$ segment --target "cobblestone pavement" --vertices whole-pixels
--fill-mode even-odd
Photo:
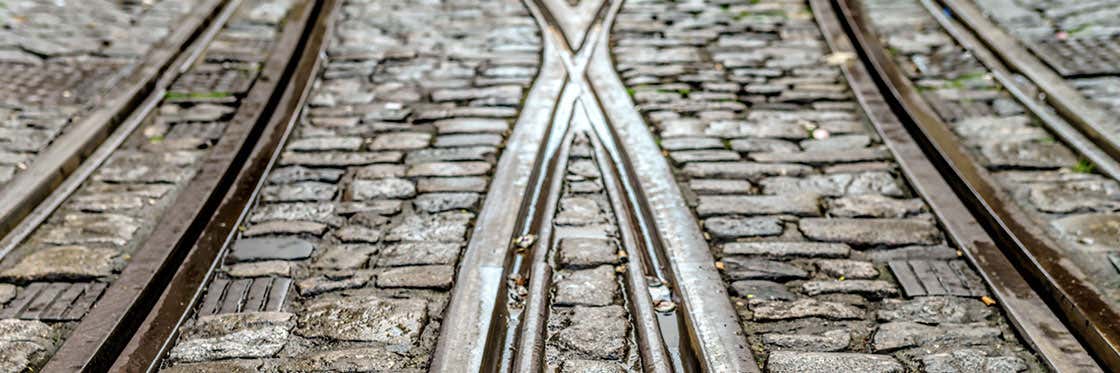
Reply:
[[[68,125],[94,106],[118,82],[133,72],[148,52],[169,34],[182,18],[201,2],[182,0],[135,1],[118,0],[58,1],[33,0],[11,0],[0,3],[0,187],[34,162],[35,156],[66,130]]]
[[[745,3],[651,0],[627,2],[614,29],[614,55],[619,70],[664,150],[676,167],[678,179],[702,223],[760,365],[773,372],[886,371],[1038,371],[1044,369],[1018,339],[997,307],[985,306],[986,290],[976,273],[945,240],[935,218],[901,177],[891,154],[866,125],[839,69],[828,64],[844,63],[850,56],[830,54],[804,1],[780,0]],[[989,153],[1001,162],[1012,162],[1035,154],[997,146]],[[1077,161],[1071,157],[1044,158],[1068,167]],[[906,22],[913,17],[909,14],[872,18]]]
[[[496,160],[539,62],[540,40],[534,21],[519,1],[345,1],[337,11],[327,58],[303,115],[240,234],[222,263],[220,272],[208,287],[198,314],[184,328],[164,364],[165,371],[234,370],[304,371],[423,371],[437,337],[457,263]]]
[[[1063,75],[1070,77],[1070,83],[1088,98],[1114,113],[1120,113],[1120,0],[979,0],[975,2],[994,20],[1022,42],[1044,61]],[[1092,77],[1086,77],[1082,75],[1099,75]]]
[[[988,71],[958,46],[917,3],[909,0],[867,1],[866,9],[880,35],[889,35],[884,44],[895,51],[895,59],[905,73],[923,89],[923,96],[970,149],[975,159],[979,160],[1004,188],[1007,194],[1036,220],[1041,227],[1064,248],[1071,262],[1105,299],[1115,304],[1120,301],[1120,274],[1110,260],[1120,259],[1115,252],[1120,233],[1115,228],[1120,222],[1120,183],[1093,171],[1092,166],[1067,146],[1061,143],[993,80],[988,77]]]
[[[13,372],[36,369],[56,349],[128,262],[130,256],[146,239],[157,221],[167,214],[179,191],[191,181],[214,144],[222,137],[228,121],[238,112],[239,101],[249,89],[280,33],[279,27],[293,4],[292,0],[251,0],[244,2],[200,60],[176,81],[155,113],[58,210],[24,242],[0,261],[0,330],[0,342],[7,354],[0,362],[0,371]],[[107,8],[91,14],[101,17],[116,14],[108,4],[92,3]],[[122,45],[108,50],[143,51],[143,47]],[[105,30],[106,36],[122,42],[130,40]],[[49,39],[28,39],[28,45],[46,44]],[[52,20],[49,14],[38,14],[36,23]],[[58,13],[58,17],[80,17],[69,13]],[[21,9],[9,7],[13,13]]]

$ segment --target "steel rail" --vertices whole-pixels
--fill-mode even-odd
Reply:
[[[261,169],[244,167],[248,158],[270,131],[275,133],[276,121],[269,120],[282,112],[278,110],[291,84],[300,60],[291,58],[305,47],[321,5],[318,1],[304,1],[294,5],[284,22],[282,31],[260,73],[238,107],[238,111],[228,124],[222,137],[210,151],[199,172],[184,188],[118,277],[106,290],[103,296],[78,324],[44,368],[45,371],[104,371],[110,368],[140,325],[134,322],[148,315],[189,252],[188,248],[204,233],[203,228],[222,204],[227,191],[240,175],[247,173],[260,175]],[[190,59],[196,59],[202,55],[201,50],[191,50]]]
[[[1097,370],[1081,346],[1068,338],[1066,330],[1072,330],[1089,345],[1089,349],[1108,369],[1115,370],[1113,336],[1120,320],[1095,291],[1080,280],[1076,268],[1071,268],[1056,244],[1002,189],[992,175],[977,162],[960,140],[941,119],[889,57],[873,32],[864,25],[864,15],[847,0],[833,0],[847,33],[858,47],[859,57],[867,66],[881,91],[886,93],[887,103],[904,122],[905,127],[950,183],[952,189],[969,208],[996,244],[983,250],[973,250],[974,262],[1001,299],[1016,328],[1050,366],[1060,371]],[[1026,285],[1007,281],[1013,279],[1012,272],[1002,269],[989,270],[985,268],[993,262],[980,257],[1000,249],[1027,279]],[[1053,308],[1056,316],[1039,307],[1043,300]],[[1029,294],[1032,289],[1043,289],[1037,299]],[[1059,315],[1064,325],[1052,321]],[[1020,299],[1008,298],[1007,294],[1017,295]]]
[[[16,235],[0,242],[0,258],[8,252],[61,203],[124,139],[131,130],[118,130],[122,126],[138,126],[126,118],[135,118],[131,114],[152,111],[152,97],[163,97],[163,91],[189,64],[200,40],[212,38],[213,25],[220,24],[229,16],[228,12],[239,4],[240,0],[205,0],[197,5],[143,60],[133,73],[117,84],[106,100],[97,103],[98,108],[84,114],[44,150],[36,156],[29,167],[0,189],[0,236]],[[45,200],[46,206],[38,208]]]
[[[1115,158],[1120,158],[1120,119],[1090,101],[1062,77],[1024,47],[1013,37],[1001,28],[992,23],[975,4],[967,0],[938,0],[950,10],[953,16],[960,19],[967,28],[993,52],[997,55],[1010,67],[1030,80],[1045,93],[1045,100],[1109,154]],[[935,15],[941,15],[939,21],[945,27],[944,19],[948,19],[941,9],[937,7]],[[933,3],[928,0],[922,0],[928,9]]]

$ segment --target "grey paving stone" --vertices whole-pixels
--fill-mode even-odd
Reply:
[[[793,257],[826,258],[841,258],[849,256],[851,249],[847,244],[837,243],[795,242],[731,242],[723,245],[723,254],[728,255],[740,255],[763,256],[776,258]]]
[[[439,120],[433,123],[439,134],[481,133],[501,133],[509,130],[510,125],[508,121],[500,119],[476,118],[456,118],[450,119]]]
[[[557,332],[551,339],[556,343],[585,357],[593,359],[612,360],[621,360],[627,355],[628,327],[625,310],[620,306],[615,305],[604,307],[576,307],[571,317],[571,325]]]
[[[395,267],[378,274],[377,279],[377,286],[385,288],[417,288],[450,289],[455,272],[454,267],[449,265],[426,265],[422,266],[415,266]]]
[[[360,201],[382,199],[401,199],[410,198],[416,195],[416,186],[409,180],[398,178],[386,178],[375,180],[354,180],[349,189],[349,196],[351,200]]]
[[[469,192],[482,193],[487,191],[488,183],[488,178],[482,177],[449,177],[445,178],[422,178],[417,181],[417,190],[422,193],[441,192]]]
[[[860,195],[839,198],[827,202],[829,215],[840,217],[864,217],[887,218],[901,218],[921,213],[926,211],[924,202],[919,199],[898,199],[877,195]]]
[[[295,238],[253,238],[237,240],[227,257],[229,261],[235,262],[272,260],[296,260],[308,258],[314,250],[314,246],[310,242]]]
[[[1051,168],[1070,167],[1078,161],[1071,151],[1062,144],[1054,142],[1000,142],[986,144],[980,149],[989,167],[1004,168],[1018,167],[1023,168]]]
[[[372,228],[361,225],[346,225],[336,230],[333,234],[339,241],[347,243],[363,243],[370,244],[380,242],[385,232],[379,228]]]
[[[721,179],[693,179],[689,181],[689,189],[698,194],[751,194],[753,188],[750,182],[743,180]]]
[[[365,348],[355,348],[339,349],[308,353],[285,360],[276,368],[281,372],[375,372],[404,371],[406,367],[407,357],[385,348],[375,347],[367,347]]]
[[[758,162],[778,162],[820,164],[843,163],[861,162],[891,160],[891,153],[886,148],[863,148],[861,149],[833,150],[808,150],[800,152],[754,153],[750,153],[750,158]]]
[[[888,172],[864,172],[862,173],[855,173],[812,175],[801,178],[789,177],[774,177],[764,179],[758,182],[765,194],[813,193],[831,197],[840,197],[850,195],[875,194],[896,197],[903,197],[904,193],[900,185]]]
[[[794,265],[783,262],[736,256],[729,256],[722,259],[725,269],[723,270],[728,277],[734,280],[760,280],[783,281],[808,278],[808,272]]]
[[[558,225],[584,225],[602,223],[606,221],[606,217],[598,204],[594,199],[583,197],[566,197],[559,200],[560,210],[553,221]]]
[[[994,311],[977,299],[945,296],[946,297],[917,297],[910,300],[887,299],[882,302],[882,306],[876,317],[881,321],[907,321],[930,325],[935,325],[945,323],[971,323],[985,321]]]
[[[799,226],[805,236],[815,240],[847,243],[853,245],[927,245],[936,244],[941,241],[941,234],[935,225],[925,220],[911,219],[862,219],[840,218],[805,218],[800,221]]]
[[[463,242],[467,232],[468,225],[474,216],[473,214],[464,212],[444,212],[436,214],[425,214],[409,215],[398,225],[390,229],[384,239],[388,241],[420,241],[443,242]]]
[[[264,361],[259,360],[227,360],[222,361],[195,363],[178,364],[159,370],[162,373],[252,373],[259,372]]]
[[[836,320],[857,319],[862,318],[865,312],[856,307],[842,303],[815,300],[810,298],[806,298],[788,302],[782,301],[761,301],[751,304],[750,308],[753,313],[753,320],[762,321],[784,320],[814,317]]]
[[[355,179],[364,179],[368,180],[394,178],[403,178],[406,172],[406,168],[404,165],[392,164],[375,164],[373,165],[363,166],[357,169],[355,173]]]
[[[811,281],[803,283],[800,289],[806,294],[812,296],[824,294],[855,294],[874,299],[880,299],[885,297],[896,296],[899,290],[891,283],[886,281],[870,280],[846,280],[840,281],[828,280],[826,281]]]
[[[461,249],[461,244],[455,243],[415,242],[400,242],[385,246],[376,258],[376,267],[390,267],[414,265],[439,264],[454,264]]]
[[[618,253],[611,241],[607,239],[585,238],[565,238],[560,241],[559,248],[559,252],[557,257],[558,263],[565,267],[587,267],[596,266],[604,264],[612,264],[618,261]]]
[[[46,227],[40,231],[41,240],[50,244],[63,245],[79,245],[110,244],[118,247],[127,245],[142,224],[138,219],[125,215],[104,213],[98,214],[81,214],[68,214],[63,217],[61,224]]]
[[[423,176],[441,176],[445,177],[462,176],[476,176],[483,175],[489,172],[491,168],[490,163],[480,162],[434,162],[415,164],[408,168],[406,175],[410,177]]]
[[[626,371],[617,364],[612,362],[589,360],[568,360],[564,362],[560,371],[562,373],[622,373]]]
[[[292,151],[312,152],[333,151],[358,151],[361,147],[363,143],[363,139],[359,137],[324,137],[322,138],[310,138],[294,140],[287,145],[286,149]]]
[[[987,345],[995,342],[1001,335],[1001,331],[984,323],[958,324],[942,324],[938,326],[931,326],[910,322],[901,321],[881,324],[875,333],[871,343],[872,351],[877,352],[887,352],[905,348],[923,346],[929,344],[954,345],[960,346],[973,345]]]
[[[17,286],[10,284],[0,284],[0,305],[6,304],[13,299],[16,295],[17,291]]]
[[[270,185],[263,188],[261,192],[262,201],[269,202],[296,202],[327,201],[332,200],[339,188],[336,185],[327,183],[310,181],[312,182],[299,182],[282,185]]]
[[[1114,180],[1097,180],[1075,181],[1052,184],[1032,184],[1026,186],[1029,200],[1035,207],[1044,212],[1066,214],[1078,212],[1107,212],[1120,211],[1120,186]]]
[[[249,226],[242,234],[246,237],[254,237],[268,235],[279,234],[283,235],[290,234],[308,234],[316,236],[321,236],[327,230],[327,225],[313,222],[295,221],[268,221]]]
[[[797,152],[801,150],[797,144],[789,141],[773,139],[747,138],[745,139],[735,139],[730,141],[730,145],[733,150],[740,152],[754,153],[759,152],[772,153],[793,152]]]
[[[786,351],[777,351],[770,354],[766,366],[767,372],[778,373],[821,373],[844,372],[891,373],[900,373],[905,371],[904,366],[891,356],[854,353],[802,352]]]
[[[300,166],[292,166],[275,169],[269,173],[268,179],[271,183],[278,184],[284,184],[302,181],[311,181],[328,182],[333,183],[338,181],[345,172],[339,169],[317,168],[308,168]]]
[[[798,193],[800,194],[752,196],[699,196],[699,203],[696,208],[697,214],[702,217],[733,214],[746,215],[767,215],[788,214],[800,216],[820,216],[819,195],[807,193]]]
[[[945,260],[950,259],[954,259],[959,257],[957,250],[943,245],[935,245],[931,246],[910,246],[877,250],[871,250],[867,251],[868,256],[875,262],[880,263],[884,263],[896,260],[923,259],[940,259]]]
[[[605,306],[613,304],[619,288],[613,267],[606,265],[602,265],[591,269],[571,271],[559,276],[555,283],[554,305],[573,306],[579,305],[588,306]]]
[[[368,145],[368,149],[376,151],[387,150],[406,150],[421,149],[426,147],[431,143],[432,134],[421,132],[400,132],[398,133],[387,133],[376,136]]]
[[[811,174],[815,171],[809,166],[794,164],[739,162],[694,162],[684,166],[682,170],[685,175],[696,178],[723,178],[757,180],[769,176],[799,176]]]
[[[185,329],[178,342],[171,350],[168,358],[174,362],[199,362],[213,360],[236,358],[258,358],[274,356],[283,348],[288,339],[295,320],[292,314],[277,312],[251,312],[247,313],[232,313],[199,317],[194,325]]]
[[[309,153],[287,152],[283,153],[278,164],[285,165],[294,165],[312,167],[331,167],[360,166],[381,163],[393,163],[400,162],[403,158],[403,154],[395,151],[373,152],[321,152]]]
[[[370,256],[378,252],[378,247],[366,244],[332,244],[322,248],[320,254],[316,256],[313,264],[314,268],[318,268],[334,270],[353,270],[362,268],[368,261]]]
[[[777,300],[788,301],[796,299],[796,295],[791,292],[783,285],[772,281],[756,280],[744,280],[731,283],[731,287],[737,296],[754,300]]]
[[[311,338],[323,338],[340,341],[375,342],[403,346],[407,349],[417,342],[423,328],[428,323],[427,301],[422,299],[396,299],[371,295],[361,296],[321,298],[310,303],[298,316],[298,326],[294,333]]]
[[[57,246],[38,250],[21,259],[18,263],[0,273],[0,277],[20,281],[88,280],[110,276],[121,265],[118,261],[120,253],[113,249],[95,248],[90,248],[82,246]]]
[[[720,216],[705,219],[703,222],[704,229],[715,237],[723,239],[731,239],[745,237],[772,236],[781,234],[784,229],[780,219],[775,217],[758,217],[748,218],[732,216]]]
[[[350,289],[354,289],[363,287],[370,281],[371,277],[366,273],[357,272],[359,273],[344,274],[334,273],[329,277],[325,275],[321,275],[305,278],[296,282],[296,287],[300,295],[310,297],[326,293]]]
[[[818,260],[814,262],[820,273],[834,278],[857,279],[869,279],[878,277],[879,273],[874,264],[870,262],[853,260],[838,259],[832,260]]]
[[[421,194],[412,201],[417,210],[432,213],[455,210],[474,210],[478,204],[481,196],[477,193],[429,193]]]
[[[284,277],[290,277],[292,270],[292,263],[287,261],[266,261],[262,262],[253,262],[233,264],[225,268],[225,272],[232,277],[242,278],[265,277],[271,276]]]
[[[790,334],[770,333],[762,335],[762,341],[776,350],[813,351],[816,352],[833,352],[846,350],[851,342],[851,335],[849,331],[844,329],[826,331],[820,335],[808,334]]]
[[[923,371],[933,373],[979,372],[988,373],[1011,373],[1027,371],[1030,367],[1020,358],[1012,355],[1006,356],[997,356],[989,357],[987,353],[976,349],[960,349],[955,351],[927,355],[921,358]]]
[[[319,223],[336,227],[342,224],[342,219],[335,214],[335,205],[322,203],[280,203],[257,206],[250,215],[249,220],[252,223],[261,223],[271,221],[302,221]]]
[[[22,372],[38,365],[47,359],[56,346],[57,331],[47,324],[38,321],[9,319],[0,320],[0,347],[5,350],[4,358],[0,360],[0,370],[7,372]]]

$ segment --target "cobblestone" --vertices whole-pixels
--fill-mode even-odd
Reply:
[[[449,0],[435,6],[422,1],[376,2],[345,0],[334,17],[334,33],[308,102],[276,167],[268,173],[267,195],[250,212],[246,227],[234,245],[258,239],[306,240],[312,250],[259,262],[232,264],[228,260],[219,270],[219,279],[249,273],[244,264],[258,264],[257,273],[289,276],[296,285],[281,308],[293,315],[294,325],[278,353],[263,359],[240,360],[273,371],[426,371],[457,264],[504,140],[538,64],[540,45],[536,24],[519,1]],[[165,361],[165,367],[175,369],[179,364]]]
[[[164,0],[144,2],[105,1],[53,2],[20,0],[6,2],[0,12],[0,67],[0,84],[4,89],[0,96],[0,186],[4,185],[34,162],[37,156],[84,114],[94,109],[104,95],[112,96],[112,88],[135,72],[149,52],[165,38],[198,3],[178,0]]]
[[[621,75],[667,156],[674,159],[678,181],[700,218],[757,360],[770,372],[901,372],[922,369],[925,356],[973,348],[991,356],[1015,358],[1033,370],[1039,365],[1029,351],[1005,331],[1008,321],[972,297],[906,298],[885,262],[900,259],[957,259],[923,200],[912,191],[874,130],[869,130],[840,70],[829,62],[830,54],[804,1],[788,0],[717,4],[651,0],[625,3],[613,33],[613,53]],[[1070,166],[1069,152],[1047,144],[991,148],[992,159],[1009,167],[1053,168]],[[952,39],[945,35],[897,34],[898,53],[931,53]],[[988,127],[974,131],[993,138],[1015,136],[1039,143],[1032,130],[994,135],[989,123],[976,123]],[[910,25],[910,13],[899,12],[875,18],[902,27]],[[919,331],[908,335],[906,326]]]

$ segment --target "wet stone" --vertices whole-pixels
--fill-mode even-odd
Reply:
[[[1110,213],[1093,214],[1073,215],[1052,221],[1051,225],[1062,235],[1070,240],[1093,250],[1115,250],[1115,243],[1120,242],[1120,214]]]
[[[401,242],[385,246],[376,259],[376,267],[389,267],[413,265],[440,264],[453,264],[458,256],[461,245],[456,243],[414,242]]]
[[[816,352],[833,352],[845,350],[851,342],[851,334],[846,330],[841,329],[828,331],[819,335],[805,334],[781,334],[777,333],[763,334],[762,339],[763,343],[777,350],[813,351]]]
[[[749,181],[741,180],[717,179],[693,179],[689,181],[689,188],[694,192],[700,194],[750,194],[752,190],[752,186]]]
[[[445,212],[437,214],[421,214],[409,215],[398,225],[390,229],[385,237],[386,241],[421,241],[444,242],[462,242],[465,238],[469,224],[474,215],[466,212]]]
[[[605,218],[597,202],[593,199],[581,197],[569,197],[559,200],[560,210],[555,219],[555,223],[559,225],[585,225],[604,222]]]
[[[560,276],[556,284],[554,304],[564,306],[573,306],[577,305],[592,306],[604,306],[612,304],[618,291],[618,285],[613,267],[604,265],[592,269],[571,271],[564,275]]]
[[[406,368],[407,358],[386,348],[349,348],[310,353],[292,358],[280,364],[278,368],[280,372],[377,372],[402,371]]]
[[[296,333],[302,336],[312,338],[325,338],[342,341],[376,342],[397,345],[413,346],[418,340],[421,332],[427,321],[427,301],[420,299],[396,299],[369,295],[363,296],[322,298],[314,301],[300,314]]]
[[[362,244],[337,244],[328,246],[321,250],[323,253],[317,256],[314,263],[314,267],[318,268],[336,270],[352,270],[362,268],[367,262],[370,256],[378,252],[378,247]]]
[[[1020,358],[1013,356],[999,356],[989,357],[987,353],[976,349],[962,349],[949,352],[928,355],[921,358],[923,372],[936,373],[978,372],[987,373],[1009,373],[1020,372],[1028,370],[1027,364]]]
[[[124,215],[102,213],[104,214],[69,214],[63,217],[61,225],[47,227],[42,235],[42,240],[48,243],[60,245],[109,244],[120,247],[126,245],[140,227],[141,223],[135,218]]]
[[[377,286],[385,288],[429,288],[445,290],[450,288],[454,277],[454,267],[449,265],[429,265],[427,266],[410,266],[393,268],[381,273],[377,277]]]
[[[28,371],[29,367],[36,366],[49,357],[49,353],[54,350],[56,334],[50,325],[37,321],[10,319],[0,320],[0,347],[4,352],[4,357],[0,359],[0,371],[9,372],[21,372]]]
[[[489,172],[491,168],[491,164],[484,162],[434,162],[430,163],[426,163],[414,164],[408,168],[406,175],[411,177],[420,176],[440,176],[444,177],[463,176],[476,176],[483,175]]]
[[[443,192],[470,192],[481,193],[487,191],[488,179],[484,177],[448,177],[446,178],[423,178],[418,180],[417,186],[417,190],[422,193]]]
[[[887,218],[900,218],[920,213],[925,211],[925,203],[919,199],[902,200],[878,195],[860,195],[840,198],[829,201],[828,206],[829,215],[840,217],[864,217]]]
[[[110,276],[119,265],[117,258],[119,254],[116,250],[99,248],[89,248],[82,246],[57,246],[38,250],[23,258],[15,265],[0,273],[0,277],[21,281],[87,280]]]
[[[817,317],[835,320],[858,319],[864,317],[864,312],[857,307],[842,303],[815,300],[809,298],[787,302],[783,301],[761,301],[750,305],[754,320],[760,321],[784,320],[811,317]]]
[[[576,352],[582,356],[593,359],[610,360],[621,360],[626,357],[628,325],[626,318],[626,311],[620,306],[615,305],[604,307],[576,307],[571,317],[571,325],[559,331],[551,339],[564,348]]]
[[[427,193],[419,196],[412,201],[417,210],[432,213],[455,210],[474,210],[479,201],[480,197],[478,193]]]
[[[356,151],[360,149],[363,143],[363,139],[359,137],[328,137],[326,138],[311,138],[295,140],[287,145],[287,150],[296,151],[312,152],[335,151]]]
[[[298,166],[292,166],[273,170],[269,175],[268,179],[271,183],[278,184],[284,184],[303,181],[313,181],[334,183],[338,181],[345,171],[337,169],[315,168],[309,168]]]
[[[802,178],[786,177],[776,177],[764,179],[759,182],[765,194],[814,193],[830,197],[839,197],[851,195],[874,194],[896,197],[904,196],[902,189],[894,178],[888,172],[865,172],[853,174],[849,173],[837,174],[813,175]]]
[[[400,199],[413,197],[416,193],[415,185],[410,180],[395,178],[385,178],[387,179],[369,180],[354,180],[349,189],[349,195],[352,200],[361,201],[379,199]]]
[[[723,254],[728,255],[743,255],[762,256],[775,258],[796,257],[821,258],[841,258],[849,256],[851,249],[848,245],[836,243],[796,242],[736,242],[723,244]]]
[[[254,237],[277,234],[285,235],[306,234],[320,236],[327,230],[327,225],[318,223],[298,221],[271,221],[263,223],[254,224],[243,232],[243,236],[248,237]]]
[[[782,262],[760,259],[735,256],[724,257],[723,262],[725,267],[724,271],[727,276],[733,280],[759,280],[782,281],[808,278],[808,273],[800,268],[794,265]]]
[[[812,281],[802,284],[801,289],[805,294],[812,296],[823,294],[855,294],[867,297],[873,299],[880,299],[886,297],[898,295],[898,289],[890,282],[874,280],[855,280],[833,281],[829,281]]]
[[[903,348],[923,346],[929,344],[954,345],[983,345],[994,343],[1001,335],[1001,331],[984,323],[958,324],[942,324],[938,326],[931,326],[910,322],[890,322],[880,325],[873,338],[871,345],[873,351],[878,352],[894,351]]]
[[[251,312],[247,313],[232,313],[199,317],[194,325],[185,329],[179,341],[171,351],[168,358],[175,362],[199,362],[213,360],[236,358],[260,358],[274,356],[284,347],[294,323],[292,314],[276,312]]]
[[[562,373],[622,373],[626,372],[623,368],[614,363],[602,361],[588,360],[568,360],[564,362],[560,371]]]
[[[939,259],[943,260],[954,259],[959,256],[957,250],[943,245],[933,245],[931,246],[910,246],[878,250],[873,250],[867,251],[868,255],[874,262],[883,263],[896,260],[927,259],[935,260]]]
[[[840,242],[855,245],[886,245],[890,246],[924,244],[935,244],[940,242],[941,236],[935,224],[924,220],[910,219],[893,219],[807,218],[800,221],[800,229],[806,237],[820,241]]]
[[[227,258],[232,262],[241,262],[271,260],[296,260],[308,258],[315,249],[310,242],[295,238],[253,238],[237,240]]]
[[[290,277],[292,270],[292,263],[285,261],[265,261],[263,262],[252,262],[229,265],[225,270],[229,276],[239,278],[248,278],[273,276],[282,277]]]
[[[431,141],[431,134],[418,132],[401,132],[399,133],[389,133],[378,135],[368,146],[368,150],[404,150],[419,149],[427,147]]]
[[[945,296],[947,297],[918,297],[908,300],[887,299],[882,302],[882,306],[877,315],[879,321],[907,321],[930,325],[935,325],[945,323],[968,323],[979,322],[987,319],[993,311],[977,299]]]
[[[702,217],[718,215],[736,214],[743,215],[767,215],[788,214],[800,216],[820,216],[819,196],[815,194],[802,193],[796,194],[769,196],[700,196],[696,212]]]
[[[258,360],[230,360],[228,361],[221,361],[197,363],[176,364],[170,367],[159,370],[162,373],[252,373],[259,372],[263,362]]]
[[[747,218],[732,216],[723,216],[705,219],[703,225],[706,231],[710,233],[715,237],[723,239],[730,239],[744,237],[771,236],[780,235],[784,230],[780,219],[775,217],[765,217]]]
[[[869,279],[878,277],[879,272],[872,263],[863,261],[838,259],[834,260],[819,260],[815,262],[819,272],[823,274],[834,278],[857,279]]]
[[[335,215],[335,206],[332,204],[318,203],[281,203],[258,206],[250,216],[249,221],[253,223],[262,223],[268,221],[304,221],[320,223],[332,226],[338,226],[343,222],[341,218]]]
[[[327,201],[332,199],[338,190],[337,185],[319,182],[299,182],[295,183],[282,185],[272,185],[264,187],[261,193],[263,202],[293,202],[316,201]]]
[[[558,263],[565,267],[586,267],[597,266],[603,264],[614,264],[618,259],[618,254],[612,242],[606,239],[584,238],[566,238],[561,240],[559,247]]]
[[[775,282],[759,280],[743,280],[734,282],[730,285],[734,291],[739,297],[743,297],[752,300],[761,300],[765,301],[778,300],[786,301],[793,300],[797,297],[783,285]]]
[[[695,178],[722,178],[755,180],[769,176],[800,176],[813,173],[813,169],[809,166],[794,164],[739,162],[695,162],[685,165],[682,169],[685,175]]]
[[[401,178],[405,176],[406,167],[402,165],[392,164],[375,164],[373,165],[363,166],[357,169],[355,173],[355,179],[365,179],[367,180],[393,178]]]
[[[822,373],[845,372],[878,373],[901,373],[905,371],[901,363],[891,356],[853,353],[807,352],[780,351],[770,353],[766,366],[767,371],[773,373]]]

